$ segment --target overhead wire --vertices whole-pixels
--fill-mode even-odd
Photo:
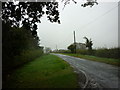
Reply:
[[[84,25],[80,28],[80,31],[87,27],[89,25],[93,23],[93,22],[99,20],[97,19],[101,19],[99,18],[104,16],[119,6],[120,4],[117,5],[103,14],[95,18],[95,19]],[[69,35],[70,36],[69,34],[65,40],[64,38],[64,41],[58,43],[62,43],[65,42],[69,37],[70,39]]]
[[[84,29],[90,25],[91,24],[100,19],[102,19],[100,18],[104,16],[119,6],[120,4],[117,5],[103,14],[97,17],[93,20],[84,25],[80,28],[80,31]],[[58,42],[60,43],[58,44],[63,43],[67,40],[68,40],[68,37],[69,39],[71,34],[70,34],[68,35],[67,36],[64,40],[65,41]],[[58,45],[57,43],[56,45]]]
[[[102,19],[100,18],[104,16],[119,6],[120,4],[119,4],[117,5],[103,14],[97,17],[93,20],[84,25],[80,28],[80,31],[87,27],[91,24],[100,19]]]

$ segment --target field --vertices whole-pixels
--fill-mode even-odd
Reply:
[[[49,55],[51,54],[47,55],[44,55],[39,58],[36,59],[15,70],[12,74],[8,75],[7,80],[6,82],[3,82],[3,88],[76,88],[78,87],[77,78],[76,79],[77,75],[73,72],[72,66],[71,68],[70,65],[58,57],[53,55]]]

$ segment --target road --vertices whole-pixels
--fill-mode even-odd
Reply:
[[[60,54],[53,54],[61,58],[69,63],[72,67],[76,68],[81,71],[84,71],[89,78],[90,79],[95,81],[101,86],[99,87],[106,88],[120,88],[120,81],[119,83],[120,79],[120,75],[119,77],[118,72],[120,72],[120,68],[119,68],[115,66],[103,63],[92,61],[84,59],[74,57]]]

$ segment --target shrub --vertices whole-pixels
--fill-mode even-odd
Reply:
[[[33,49],[35,50],[25,50],[22,52],[21,53],[21,54],[14,57],[14,62],[12,67],[16,67],[21,65],[32,60],[33,60],[38,57],[42,55],[43,54],[42,50],[38,49]]]
[[[94,55],[95,51],[96,50],[90,50],[84,49],[86,50],[77,50],[77,53],[79,53],[83,55]]]
[[[25,28],[23,27],[19,28],[15,27],[10,27],[9,24],[2,23],[2,28],[3,26],[2,31],[2,72],[4,77],[8,72],[11,72],[14,68],[27,62],[33,60],[39,56],[43,53],[43,48],[39,46],[39,38],[37,36],[35,37],[31,34],[30,30],[23,29]]]
[[[120,54],[120,48],[112,48],[108,49],[106,48],[102,48],[100,49],[86,50],[77,50],[77,53],[84,55],[91,55],[100,57],[111,58],[120,59],[119,52]]]
[[[109,49],[105,48],[107,49],[99,49],[95,51],[95,56],[104,57],[108,58],[112,58],[119,59],[120,57],[119,58],[120,48],[113,48]]]

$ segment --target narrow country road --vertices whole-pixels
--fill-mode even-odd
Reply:
[[[72,66],[77,69],[81,71],[84,71],[86,74],[90,79],[94,79],[100,86],[100,87],[105,88],[120,88],[120,75],[119,77],[118,72],[120,72],[120,68],[107,64],[93,61],[88,60],[74,57],[60,54],[53,54],[61,58],[66,61]]]

